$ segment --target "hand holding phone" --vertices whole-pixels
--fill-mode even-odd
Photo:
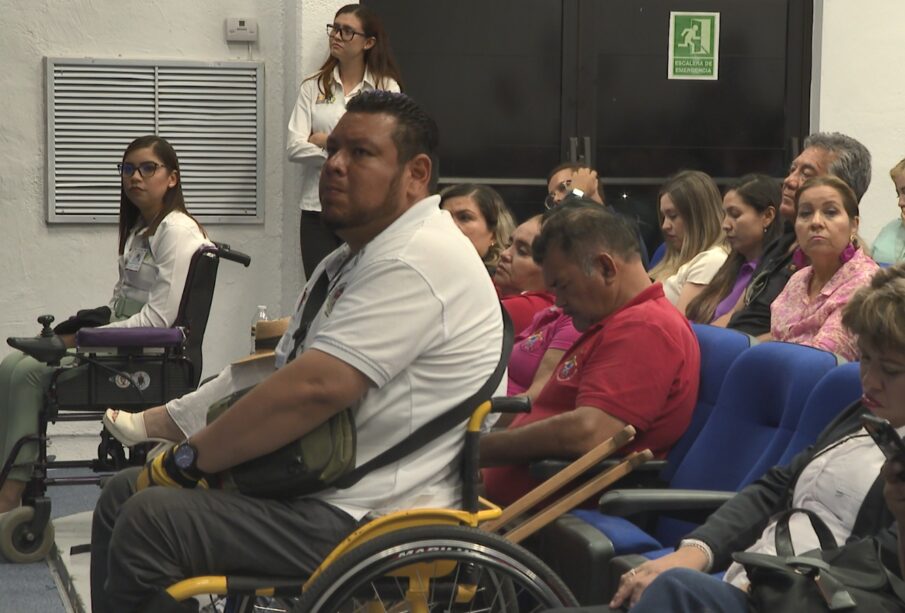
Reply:
[[[896,431],[886,419],[880,418],[870,414],[865,414],[861,416],[862,424],[888,460],[898,460],[905,465],[905,443]]]

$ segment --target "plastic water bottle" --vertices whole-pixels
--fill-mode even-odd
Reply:
[[[259,321],[268,321],[269,319],[267,312],[267,305],[258,305],[251,323],[250,342],[250,353],[255,354],[255,344],[256,326]]]

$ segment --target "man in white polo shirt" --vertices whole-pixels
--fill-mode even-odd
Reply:
[[[417,506],[447,506],[459,503],[461,485],[457,461],[465,428],[449,432],[400,461],[372,472],[348,489],[329,489],[308,497],[279,502],[215,490],[181,489],[175,482],[191,485],[199,480],[287,445],[348,406],[354,407],[358,466],[473,394],[487,381],[499,360],[502,337],[501,310],[481,259],[431,194],[433,158],[437,142],[436,124],[405,95],[370,91],[355,98],[329,138],[320,184],[323,219],[346,242],[319,265],[277,350],[277,370],[214,422],[167,452],[180,461],[158,463],[167,477],[136,493],[137,469],[120,472],[105,488],[95,512],[92,535],[92,604],[94,612],[143,610],[152,601],[157,610],[184,610],[162,592],[169,585],[188,576],[232,574],[308,576],[324,557],[367,514]],[[326,299],[311,324],[296,357],[289,362],[304,303],[323,273],[327,278]]]

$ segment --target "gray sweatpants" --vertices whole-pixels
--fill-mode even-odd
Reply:
[[[304,578],[310,575],[336,544],[357,527],[357,522],[341,510],[315,499],[301,499],[286,501],[264,500],[216,490],[189,490],[155,487],[135,493],[135,479],[140,468],[121,471],[106,484],[94,512],[91,545],[91,598],[93,613],[135,611],[160,591],[174,583],[193,576],[226,574]]]

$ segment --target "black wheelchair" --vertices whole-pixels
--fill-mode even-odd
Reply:
[[[31,442],[38,443],[38,458],[32,465],[32,475],[25,488],[22,506],[0,516],[0,553],[11,562],[26,563],[44,559],[54,543],[54,529],[50,522],[51,502],[47,495],[47,486],[97,484],[101,475],[73,476],[49,476],[49,469],[89,468],[96,473],[113,472],[132,464],[144,463],[148,445],[134,447],[129,453],[106,430],[102,430],[97,457],[90,460],[57,461],[48,454],[47,425],[59,421],[100,421],[105,409],[111,407],[131,412],[138,412],[179,397],[198,388],[202,372],[202,344],[215,288],[219,263],[222,258],[248,267],[251,257],[220,243],[200,247],[192,257],[176,320],[171,328],[83,328],[76,334],[77,350],[30,355],[51,366],[58,366],[46,391],[44,409],[40,412],[37,434],[26,436],[16,442],[0,471],[0,485],[5,482],[22,447]],[[38,318],[43,327],[41,337],[52,337],[53,316],[45,315]]]

